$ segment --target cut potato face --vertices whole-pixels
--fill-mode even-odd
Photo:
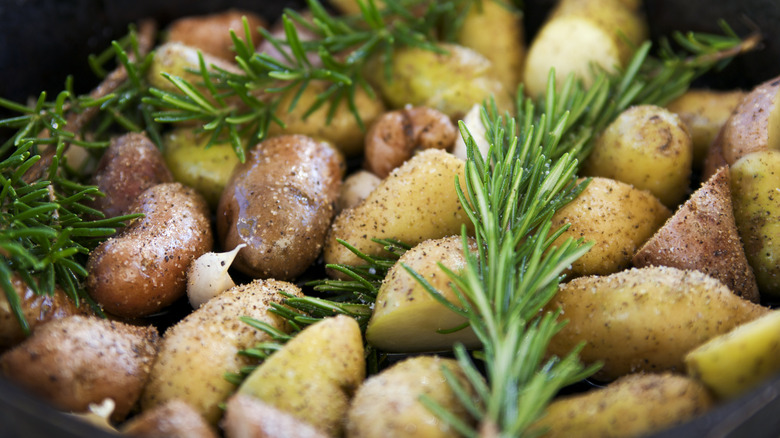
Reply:
[[[342,420],[346,414],[352,396],[365,377],[365,363],[362,336],[357,322],[349,317],[341,315],[323,320],[302,330],[280,350],[274,353],[247,377],[239,388],[238,393],[253,396],[307,423],[331,436],[339,436],[343,428]]]
[[[712,339],[684,356],[688,374],[702,382],[721,398],[734,398],[755,387],[770,377],[780,372],[780,311],[775,310],[753,321],[739,326],[727,333]]]
[[[456,273],[462,270],[466,264],[461,237],[456,236],[426,241],[416,246],[402,255],[396,264],[391,268],[378,292],[373,314],[367,326],[366,338],[369,343],[381,350],[392,352],[409,352],[450,350],[457,341],[469,347],[477,348],[480,344],[478,339],[470,327],[446,334],[439,332],[463,326],[467,320],[438,302],[405,270],[404,265],[412,269],[426,280],[450,302],[460,307],[460,301],[450,285],[450,279],[441,268],[440,264]],[[477,250],[472,241],[472,251]]]

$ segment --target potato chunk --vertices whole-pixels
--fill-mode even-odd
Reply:
[[[460,235],[425,241],[403,254],[387,274],[378,292],[373,313],[366,330],[366,340],[381,350],[395,352],[437,351],[451,349],[454,343],[461,342],[470,347],[478,347],[480,342],[470,327],[446,334],[438,331],[455,329],[468,321],[444,306],[433,298],[406,270],[403,265],[410,267],[427,281],[449,301],[460,307],[459,299],[450,285],[451,280],[441,268],[440,264],[456,273],[465,268],[466,260]],[[471,250],[476,252],[476,245],[472,242]]]
[[[714,405],[714,401],[704,386],[692,379],[682,376],[667,373],[665,374],[637,374],[624,377],[602,389],[597,389],[580,395],[570,396],[553,401],[549,406],[546,414],[532,427],[536,431],[547,427],[550,431],[542,436],[547,438],[596,437],[629,437],[644,436],[690,419],[705,412]]]
[[[68,411],[85,412],[91,403],[100,404],[106,397],[114,400],[115,408],[111,416],[112,421],[120,421],[126,417],[140,396],[157,352],[158,333],[153,327],[138,327],[94,317],[87,317],[76,315],[52,321],[39,328],[34,335],[0,357],[0,371],[8,378],[51,402],[59,408]]]
[[[549,353],[562,357],[582,341],[587,342],[579,355],[585,363],[603,362],[603,367],[597,374],[598,378],[610,380],[634,372],[684,371],[684,355],[713,337],[725,333],[738,325],[759,317],[770,310],[764,307],[739,298],[720,282],[697,271],[687,271],[665,267],[651,267],[624,271],[605,277],[594,276],[577,278],[563,285],[547,306],[547,310],[562,309],[562,318],[570,321],[550,342]]]

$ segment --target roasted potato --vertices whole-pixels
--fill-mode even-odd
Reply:
[[[110,419],[120,421],[128,415],[138,400],[146,382],[157,351],[158,333],[154,327],[139,327],[99,318],[75,315],[49,322],[38,329],[34,335],[12,349],[0,356],[0,370],[6,377],[49,401],[62,410],[80,412],[86,411],[90,403],[98,404],[108,397],[114,401],[115,407]]]
[[[692,89],[665,106],[668,110],[678,115],[688,129],[691,138],[693,150],[693,168],[701,169],[708,150],[718,133],[745,96],[745,92],[740,90],[728,91],[701,89]]]
[[[146,74],[146,78],[151,86],[168,92],[181,93],[177,86],[163,76],[164,73],[187,80],[190,84],[197,85],[205,96],[210,95],[204,86],[199,86],[203,81],[200,72],[198,49],[175,41],[171,41],[157,47]],[[226,61],[208,53],[201,53],[205,64],[212,72],[215,67],[233,73],[240,73],[241,71],[235,63]]]
[[[152,369],[141,399],[142,409],[148,410],[174,399],[181,399],[189,404],[212,425],[216,424],[222,413],[219,404],[225,401],[236,387],[224,378],[225,373],[238,373],[240,368],[249,364],[249,359],[238,354],[239,350],[246,349],[270,338],[266,333],[255,329],[239,320],[244,315],[264,322],[281,331],[290,330],[284,319],[268,310],[271,302],[281,303],[283,299],[280,290],[296,296],[302,296],[300,289],[289,283],[272,280],[256,280],[249,284],[237,286],[212,299],[167,330],[163,337],[157,359]]]
[[[767,313],[768,309],[738,297],[720,282],[697,271],[687,271],[666,267],[649,267],[624,271],[608,276],[579,277],[560,286],[559,291],[547,305],[546,310],[562,309],[562,319],[569,320],[564,328],[553,337],[548,350],[550,354],[562,357],[570,352],[580,342],[586,342],[579,356],[586,363],[604,362],[596,378],[610,380],[635,372],[684,371],[683,358],[688,352],[714,337]]]
[[[746,256],[755,274],[761,294],[770,297],[780,297],[780,197],[778,193],[780,186],[780,150],[763,150],[747,154],[735,162],[730,168],[731,186],[736,224],[745,249]]]
[[[145,134],[135,133],[128,133],[112,140],[109,147],[105,151],[93,174],[91,183],[95,185],[105,196],[96,198],[90,205],[103,213],[107,217],[113,217],[126,214],[133,203],[147,189],[157,184],[173,182],[173,175],[167,166],[159,150]]]
[[[226,438],[328,438],[326,434],[316,429],[308,423],[266,403],[255,397],[244,394],[235,394],[226,402],[225,414],[221,423]]]
[[[274,114],[283,124],[271,123],[268,129],[269,135],[293,134],[307,135],[319,140],[328,141],[347,157],[355,157],[360,155],[363,150],[365,132],[364,128],[369,126],[384,112],[385,108],[381,100],[369,94],[362,87],[358,87],[354,97],[356,109],[360,117],[363,128],[357,121],[350,108],[346,98],[341,100],[333,114],[327,102],[310,114],[306,114],[317,99],[331,84],[325,81],[311,81],[300,94],[298,89],[290,90],[279,103]],[[296,98],[295,106],[291,107]],[[330,123],[326,121],[331,117]]]
[[[780,311],[775,310],[750,322],[743,324],[724,334],[714,338],[685,355],[685,362],[688,374],[700,381],[721,398],[734,398],[757,386],[780,371]]]
[[[561,398],[552,402],[548,407],[546,413],[532,428],[533,432],[548,431],[541,436],[546,438],[561,437],[630,437],[645,436],[691,419],[705,412],[716,404],[705,387],[695,380],[680,375],[666,374],[635,374],[624,377],[601,389],[595,389],[585,393]]]
[[[521,12],[513,7],[498,0],[490,0],[468,4],[469,10],[465,16],[456,36],[456,42],[465,47],[473,49],[487,58],[493,65],[496,77],[502,82],[504,87],[509,93],[513,93],[517,88],[521,78],[523,62],[525,57],[524,30]],[[492,30],[487,33],[486,29]]]
[[[233,42],[230,31],[234,31],[237,37],[242,40],[246,39],[243,23],[243,19],[247,20],[251,43],[257,45],[263,40],[258,28],[268,27],[265,20],[254,12],[231,9],[223,12],[199,16],[189,16],[177,19],[168,26],[167,41],[182,43],[229,62],[234,62],[236,55],[233,49]]]
[[[185,402],[181,400],[175,399],[135,416],[121,426],[121,432],[125,435],[142,438],[217,438],[217,434],[213,427],[206,422],[201,415]]]
[[[451,280],[441,268],[440,265],[457,273],[467,265],[463,252],[463,244],[460,236],[453,236],[440,239],[430,240],[420,243],[402,255],[387,274],[378,291],[371,318],[366,329],[366,341],[383,351],[398,352],[437,351],[450,349],[457,341],[475,349],[480,343],[470,326],[452,333],[443,334],[438,331],[453,329],[467,322],[465,318],[453,312],[434,299],[406,270],[404,266],[411,268],[439,292],[443,297],[457,306],[461,306],[460,301],[450,285]],[[470,251],[476,251],[476,244],[472,240]]]
[[[72,315],[90,315],[93,311],[88,304],[83,302],[78,306],[61,288],[57,287],[52,295],[35,293],[19,275],[15,274],[9,279],[15,293],[18,298],[23,315],[31,331],[35,330],[39,326],[51,320],[63,318]],[[0,293],[0,351],[17,344],[25,339],[25,333],[11,306],[5,293]]]
[[[231,249],[240,244],[248,245],[239,252],[234,264],[236,268],[253,277],[287,280],[294,279],[311,265],[320,253],[333,215],[345,166],[342,157],[329,144],[301,135],[286,135],[267,139],[250,150],[246,162],[236,167],[220,199],[217,211],[217,228],[219,239],[225,249]]]
[[[472,226],[453,189],[454,178],[459,177],[463,187],[464,162],[448,153],[437,149],[429,149],[419,153],[395,171],[375,188],[364,201],[354,208],[342,211],[335,219],[328,234],[323,253],[324,263],[336,263],[352,265],[361,265],[367,263],[336,240],[340,238],[367,255],[382,255],[383,248],[370,239],[375,238],[392,238],[414,245],[426,240],[459,234],[463,223]]]
[[[469,423],[474,423],[467,411],[458,399],[442,369],[446,368],[465,390],[467,395],[473,390],[465,375],[455,360],[430,356],[416,356],[395,364],[370,378],[359,388],[350,406],[346,422],[346,436],[350,438],[413,437],[448,437],[457,436],[457,432],[447,423],[443,421],[420,402],[420,396],[425,395],[463,421]]]
[[[163,139],[163,155],[166,163],[176,181],[193,188],[205,198],[211,208],[215,211],[221,195],[231,175],[239,160],[231,144],[226,143],[216,144],[206,147],[210,139],[210,134],[196,134],[192,128],[178,128],[169,132]]]
[[[401,108],[407,105],[432,107],[457,120],[467,113],[473,104],[483,102],[491,97],[495,99],[499,111],[511,110],[513,90],[506,90],[498,78],[490,61],[476,51],[454,44],[440,44],[441,52],[435,52],[424,48],[406,47],[395,50],[391,63],[391,73],[389,78],[385,73],[384,64],[381,59],[376,59],[368,68],[367,76],[380,92],[391,108]]]
[[[145,217],[134,219],[117,237],[106,240],[91,252],[87,264],[88,275],[85,288],[91,297],[108,312],[115,315],[129,318],[147,316],[168,306],[184,295],[186,284],[185,274],[192,260],[212,249],[213,241],[208,206],[203,198],[192,189],[177,183],[167,183],[154,186],[144,191],[129,210],[134,213],[143,213]]]
[[[253,396],[310,424],[330,436],[340,436],[343,429],[343,420],[355,391],[365,379],[365,362],[362,336],[357,322],[351,317],[341,315],[318,322],[304,329],[260,365],[247,377],[239,388],[238,393]]]
[[[674,208],[687,196],[692,170],[693,150],[691,140],[686,127],[677,115],[660,107],[649,105],[642,105],[629,108],[621,113],[596,140],[591,153],[583,164],[581,172],[582,176],[597,176],[615,179],[632,185],[638,189],[649,191],[665,205],[670,208]]]
[[[649,192],[640,190],[621,182],[605,178],[593,178],[583,192],[578,197],[555,213],[552,220],[552,230],[568,224],[572,224],[555,243],[560,244],[568,238],[581,239],[596,242],[590,251],[574,262],[568,272],[573,276],[590,275],[604,275],[617,272],[630,266],[631,258],[636,250],[656,231],[672,213]]]
[[[735,294],[753,302],[759,302],[759,291],[753,271],[748,263],[736,225],[733,212],[730,185],[730,174],[727,167],[722,167],[714,176],[704,183],[668,221],[637,251],[632,260],[635,267],[655,266],[667,266],[683,269],[698,270],[719,280],[732,290]]]
[[[730,165],[734,164],[737,160],[751,152],[768,149],[780,150],[780,104],[780,77],[776,77],[761,84],[752,90],[741,102],[734,111],[723,127],[719,147],[726,162]]]
[[[380,183],[381,179],[371,172],[364,170],[359,170],[346,177],[341,187],[339,197],[337,204],[337,214],[346,209],[354,207],[365,199]]]
[[[534,98],[544,94],[547,87],[548,78],[551,68],[555,68],[556,83],[560,86],[569,74],[573,74],[584,81],[586,85],[591,84],[594,78],[593,72],[600,68],[610,71],[627,63],[632,55],[634,48],[639,46],[647,35],[647,26],[638,7],[629,6],[620,0],[561,0],[556,6],[545,23],[532,40],[525,60],[523,78],[526,93]]]

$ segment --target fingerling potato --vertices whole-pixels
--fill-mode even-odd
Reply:
[[[132,213],[144,213],[144,217],[133,220],[118,237],[106,240],[91,252],[87,264],[88,276],[86,282],[86,288],[91,297],[108,312],[115,315],[129,318],[146,316],[165,308],[184,295],[186,287],[186,272],[192,260],[212,249],[213,241],[209,210],[205,200],[192,189],[177,183],[167,183],[154,186],[142,193],[130,209]]]
[[[650,267],[623,271],[609,276],[580,277],[560,286],[559,291],[546,307],[549,311],[561,308],[562,318],[570,321],[552,338],[548,353],[562,357],[584,340],[585,345],[579,356],[586,363],[603,362],[603,366],[596,374],[597,378],[609,380],[635,372],[684,371],[684,355],[715,336],[725,333],[738,325],[754,319],[768,312],[767,308],[738,297],[720,282],[697,271],[687,271],[666,267]]]

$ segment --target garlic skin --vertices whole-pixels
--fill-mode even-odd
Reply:
[[[97,427],[107,431],[118,432],[118,431],[111,423],[109,419],[115,408],[115,403],[113,399],[105,398],[100,404],[90,403],[86,412],[74,413],[70,414]]]
[[[220,253],[209,252],[204,254],[193,261],[190,266],[187,273],[187,293],[190,304],[195,310],[203,304],[220,293],[235,286],[235,284],[228,273],[229,268],[238,253],[246,244],[238,244],[232,251]]]

